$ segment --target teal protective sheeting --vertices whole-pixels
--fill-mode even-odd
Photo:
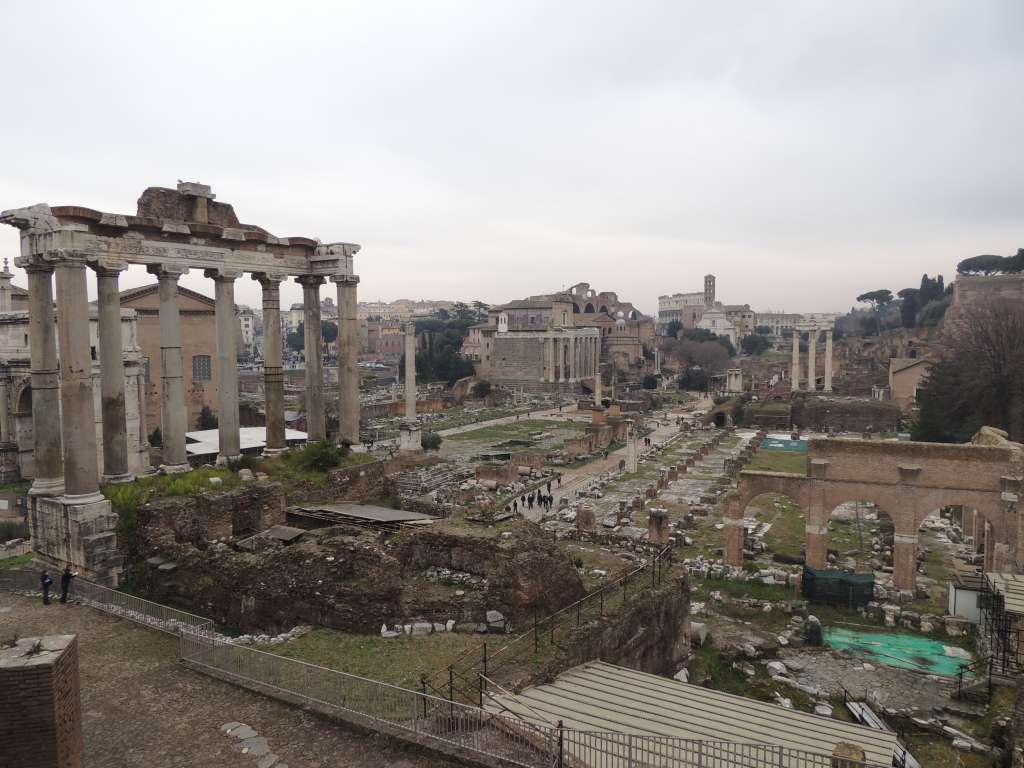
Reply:
[[[820,603],[852,609],[865,606],[874,599],[874,574],[858,574],[843,570],[827,569],[815,569],[804,566],[801,591],[804,597],[811,602]]]
[[[765,438],[760,446],[761,450],[777,451],[798,452],[807,453],[807,440],[780,439],[776,438]]]
[[[961,667],[970,663],[973,657],[963,657],[961,649],[949,647],[938,641],[927,637],[905,634],[861,632],[844,628],[828,627],[824,631],[825,643],[834,648],[850,652],[863,657],[874,663],[932,674],[952,677],[957,675]]]

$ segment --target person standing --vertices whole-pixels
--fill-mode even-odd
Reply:
[[[43,594],[43,605],[50,605],[49,594],[50,589],[53,584],[53,579],[47,570],[43,570],[40,578],[41,580],[41,586]]]
[[[60,601],[62,604],[66,603],[68,594],[72,581],[77,575],[77,573],[72,572],[72,568],[71,563],[67,563],[61,575],[61,594]]]

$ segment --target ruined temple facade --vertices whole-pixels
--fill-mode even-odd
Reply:
[[[646,349],[652,345],[654,336],[653,321],[612,292],[596,292],[583,282],[564,292],[531,297],[490,308],[487,322],[471,327],[461,352],[477,361],[477,375],[503,385],[522,387],[527,391],[573,391],[582,380],[594,380],[603,364],[623,370],[643,367]]]
[[[122,361],[124,349],[118,279],[130,263],[144,265],[158,280],[161,375],[161,418],[163,469],[169,473],[189,469],[184,441],[187,428],[181,318],[177,302],[179,277],[195,268],[214,281],[216,351],[222,377],[218,388],[219,462],[240,456],[235,281],[247,273],[262,286],[266,337],[264,359],[268,452],[285,449],[279,286],[291,276],[304,288],[307,432],[311,441],[326,441],[319,289],[328,278],[337,285],[339,324],[339,439],[359,443],[357,278],[352,261],[360,246],[349,243],[325,243],[309,237],[276,237],[261,227],[240,223],[231,206],[217,201],[208,185],[180,181],[176,189],[152,187],[142,192],[135,215],[102,212],[82,206],[35,205],[0,212],[0,222],[20,230],[21,254],[16,261],[28,274],[30,368],[31,372],[34,480],[30,491],[34,545],[37,558],[51,564],[69,562],[87,578],[116,583],[122,565],[115,534],[117,517],[99,488],[100,447],[106,483],[132,479],[126,387]],[[91,345],[86,273],[89,268],[97,274],[97,344]],[[93,354],[100,364],[101,440],[96,440]]]

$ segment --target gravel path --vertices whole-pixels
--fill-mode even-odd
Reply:
[[[149,768],[190,768],[194,766],[217,766],[221,768],[257,768],[257,757],[241,754],[237,739],[226,737],[219,726],[232,720],[247,723],[269,742],[278,758],[292,768],[325,768],[345,765],[354,768],[454,768],[455,763],[404,749],[402,743],[375,735],[358,733],[298,709],[188,670],[176,663],[177,639],[83,607],[54,604],[44,608],[38,600],[0,592],[0,639],[16,633],[21,637],[73,633],[78,635],[81,695],[87,768],[134,766]]]

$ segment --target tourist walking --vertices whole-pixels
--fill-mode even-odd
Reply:
[[[67,563],[61,575],[61,583],[60,581],[61,590],[60,603],[66,603],[68,594],[72,581],[77,575],[77,573],[72,572],[72,568],[71,563]]]
[[[43,605],[50,605],[49,594],[50,589],[53,584],[53,579],[50,575],[47,570],[43,570],[41,577],[41,584],[43,595]]]

